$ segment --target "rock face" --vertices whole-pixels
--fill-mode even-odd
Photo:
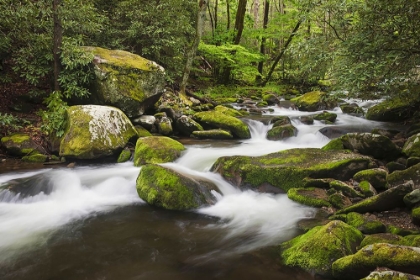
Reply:
[[[212,167],[211,170],[219,173],[228,181],[236,186],[246,188],[258,188],[268,184],[286,191],[295,187],[302,187],[304,178],[308,177],[313,178],[333,178],[341,180],[348,180],[357,172],[368,168],[375,165],[371,158],[353,153],[341,151],[324,151],[320,149],[309,149],[292,149],[274,153],[258,157],[238,156],[228,156],[219,158]]]
[[[139,56],[122,50],[109,50],[97,47],[84,47],[85,51],[93,54],[94,58],[93,62],[95,74],[95,79],[93,80],[91,88],[92,100],[95,104],[115,106],[123,111],[129,118],[140,116],[151,106],[158,100],[164,91],[165,80],[164,79],[164,69],[155,63]]]
[[[188,210],[215,203],[215,197],[211,194],[211,190],[217,190],[217,187],[213,183],[203,180],[188,177],[163,166],[148,164],[143,166],[137,179],[136,186],[139,197],[152,205],[171,210]]]
[[[218,111],[207,111],[205,112],[200,112],[193,115],[193,119],[199,123],[204,126],[208,126],[214,128],[218,128],[229,131],[236,137],[242,139],[248,139],[251,137],[249,129],[247,125],[239,119],[225,114]]]
[[[363,236],[361,232],[341,221],[332,221],[326,225],[315,227],[306,233],[280,245],[283,250],[281,255],[285,264],[290,266],[299,267],[317,275],[327,276],[331,276],[331,266],[333,262],[339,259],[355,252],[355,248],[359,245],[363,238]]]
[[[153,136],[140,138],[137,141],[134,154],[134,165],[139,166],[150,163],[160,163],[171,162],[181,156],[181,152],[186,149],[181,143],[168,137],[160,136]]]
[[[376,244],[365,246],[355,254],[344,257],[334,262],[332,266],[334,277],[338,279],[359,279],[366,276],[377,267],[385,267],[403,272],[412,273],[419,276],[420,270],[420,248],[387,244],[388,243],[376,243]]]
[[[66,157],[81,159],[94,159],[114,155],[122,150],[131,139],[137,138],[137,134],[136,130],[128,118],[121,110],[112,107],[93,105],[80,105],[67,108],[67,127],[61,140],[59,154]]]

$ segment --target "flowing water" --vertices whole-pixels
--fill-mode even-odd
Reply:
[[[240,191],[229,184],[218,175],[210,172],[211,166],[218,157],[232,155],[256,156],[296,147],[322,147],[331,140],[317,131],[327,125],[317,121],[312,125],[301,124],[298,117],[307,113],[277,107],[265,119],[277,115],[289,115],[299,132],[297,136],[283,141],[269,141],[264,137],[270,126],[255,120],[246,120],[251,130],[252,138],[244,141],[185,141],[187,149],[181,158],[174,163],[163,164],[179,172],[205,178],[214,182],[220,188],[220,193],[214,193],[218,203],[212,206],[189,212],[166,211],[149,206],[136,195],[135,182],[141,169],[130,163],[79,167],[74,169],[60,168],[20,172],[13,171],[0,175],[0,186],[24,180],[30,183],[18,195],[7,190],[0,191],[0,279],[209,279],[315,279],[311,274],[281,266],[274,246],[297,235],[297,221],[314,217],[316,210],[290,201],[285,194],[270,194],[251,191]],[[343,114],[337,109],[338,119],[335,126],[347,127],[351,125],[359,130],[369,131],[375,127],[383,127],[383,124]]]

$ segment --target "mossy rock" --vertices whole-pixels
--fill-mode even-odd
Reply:
[[[346,196],[340,192],[336,192],[329,195],[328,200],[332,206],[338,209],[341,209],[349,206],[353,204],[352,203],[350,199]]]
[[[388,225],[387,228],[387,232],[390,233],[405,237],[420,234],[420,232],[412,229],[403,228],[392,225]],[[407,243],[403,245],[414,246],[420,247],[419,245],[412,245],[411,243]],[[419,240],[420,242],[420,239]]]
[[[120,110],[113,107],[93,105],[79,105],[69,107],[66,112],[67,120],[67,127],[60,143],[59,155],[64,157],[82,159],[94,159],[104,157],[117,155],[126,145],[130,141],[137,138],[137,131],[124,113]]]
[[[412,217],[413,223],[418,224],[420,224],[420,207],[415,207],[417,208],[412,209],[411,215]]]
[[[313,228],[306,233],[280,245],[281,250],[281,256],[285,264],[289,266],[298,267],[317,275],[328,276],[332,275],[331,266],[333,262],[356,251],[356,247],[362,242],[363,236],[361,232],[341,221],[332,221],[326,225]]]
[[[420,189],[416,189],[404,196],[404,200],[403,198],[405,204],[408,208],[412,208],[419,204],[420,207]]]
[[[271,129],[267,132],[267,136],[266,136],[268,140],[282,140],[287,138],[294,137],[297,135],[297,130],[293,125],[289,124],[288,125],[276,126]]]
[[[128,149],[124,149],[120,154],[117,160],[117,163],[121,163],[126,162],[130,160],[132,154],[130,150]]]
[[[331,188],[341,192],[346,196],[350,198],[355,198],[359,197],[360,198],[364,197],[364,195],[355,190],[353,187],[344,182],[337,180],[335,180],[330,182],[330,186]]]
[[[141,166],[148,163],[160,163],[171,162],[175,160],[181,156],[181,152],[185,150],[185,147],[179,142],[168,137],[162,136],[153,136],[149,137],[139,138],[137,141],[134,154],[134,166]]]
[[[328,151],[331,150],[342,150],[346,149],[344,147],[343,140],[342,142],[341,138],[335,138],[337,139],[332,139],[329,143],[322,147],[322,150]]]
[[[151,205],[170,210],[190,210],[215,203],[215,197],[211,194],[211,190],[217,190],[217,187],[213,183],[195,178],[191,178],[165,167],[153,164],[147,164],[142,167],[136,182],[136,186],[139,197]]]
[[[391,161],[386,164],[386,168],[388,169],[389,173],[393,173],[395,171],[400,170],[404,170],[408,167],[403,164],[395,161]]]
[[[250,131],[247,125],[242,121],[236,118],[217,111],[208,111],[206,112],[200,112],[193,115],[193,119],[198,122],[204,126],[206,125],[214,128],[218,128],[230,131],[234,136],[243,139],[249,139],[251,136]]]
[[[420,280],[420,277],[411,274],[405,273],[399,272],[401,271],[396,271],[388,269],[384,269],[383,268],[379,269],[376,269],[378,270],[371,272],[367,277],[360,279],[363,280]]]
[[[164,136],[169,136],[173,134],[172,122],[171,119],[165,116],[163,117],[161,117],[157,122],[158,133]]]
[[[137,125],[136,127],[135,125],[135,128],[137,132],[138,137],[145,137],[152,136],[152,135],[148,130],[141,126]]]
[[[47,161],[48,160],[48,156],[43,154],[37,153],[33,153],[35,154],[32,154],[25,156],[22,157],[22,161],[26,162],[39,163],[43,163]]]
[[[371,217],[360,214],[355,212],[352,212],[347,214],[346,219],[346,223],[356,228],[362,232],[362,233],[367,234],[385,233],[386,231],[386,227],[383,223],[378,220],[372,219]]]
[[[194,131],[193,131],[191,136],[201,139],[231,139],[233,138],[232,134],[228,131],[220,129],[211,129],[213,130]]]
[[[387,176],[387,182],[390,187],[395,186],[401,184],[406,181],[411,180],[414,182],[414,185],[420,185],[420,163],[403,170],[399,171],[395,171]]]
[[[338,279],[360,279],[366,276],[377,267],[385,267],[403,272],[418,274],[420,274],[420,248],[382,243],[378,243],[370,245],[364,247],[356,253],[339,259],[332,264],[333,276]]]
[[[264,102],[265,101],[268,105],[274,105],[279,103],[280,101],[280,100],[276,94],[272,93],[266,93],[268,94],[263,94],[262,98]]]
[[[287,116],[277,116],[273,118],[269,122],[273,124],[273,127],[287,125],[291,124],[291,121],[289,117]]]
[[[337,114],[325,111],[322,113],[318,114],[312,117],[316,120],[320,121],[324,121],[328,123],[333,123],[335,122],[337,118]]]
[[[379,194],[372,197],[367,198],[348,207],[341,210],[337,211],[337,214],[341,214],[353,212],[363,213],[372,212],[379,212],[384,211],[391,210],[398,207],[405,207],[403,200],[404,196],[409,193],[413,190],[413,183],[411,180],[410,182],[391,188]]]
[[[389,122],[397,122],[406,120],[408,118],[417,110],[419,103],[418,101],[412,99],[397,97],[384,101],[368,109],[366,115],[366,119],[371,120]]]
[[[376,189],[372,186],[370,182],[366,181],[362,181],[359,183],[359,187],[362,194],[366,197],[371,197],[377,195],[377,193]]]
[[[308,111],[312,112],[315,111],[332,109],[338,105],[335,101],[328,102],[323,100],[326,95],[326,93],[319,91],[313,91],[311,92],[305,93],[304,95],[291,99],[301,111]]]
[[[403,237],[396,234],[388,233],[379,233],[375,234],[367,235],[363,240],[360,245],[361,248],[370,245],[378,243],[386,243],[396,245],[406,245]]]
[[[292,200],[308,206],[317,207],[331,207],[331,205],[328,201],[328,196],[325,190],[319,188],[315,188],[311,187],[313,188],[292,188],[287,192],[288,198]]]
[[[22,156],[28,155],[34,152],[42,152],[38,150],[38,145],[34,142],[33,141],[29,135],[24,133],[15,133],[1,138],[1,144],[5,147],[7,152],[9,155],[21,157]]]
[[[340,137],[343,143],[344,148],[349,149],[353,151],[357,151],[362,154],[371,156],[378,159],[394,159],[398,157],[401,152],[400,148],[393,143],[388,137],[383,136],[379,134],[365,133],[349,133]]]
[[[235,109],[226,107],[226,106],[219,105],[214,108],[215,111],[220,112],[233,117],[241,117],[245,115],[246,115],[246,113],[239,111]]]
[[[340,107],[343,113],[353,115],[359,116],[364,115],[364,113],[363,109],[356,104],[355,103],[349,104],[345,103],[347,104],[344,104],[340,105]]]
[[[411,157],[420,157],[420,133],[410,136],[405,143],[402,151],[406,156]]]
[[[184,115],[182,116],[176,120],[176,127],[177,129],[181,134],[189,137],[193,132],[194,131],[202,131],[204,130],[202,126],[191,118],[188,116]]]
[[[241,156],[227,156],[219,158],[213,165],[211,170],[219,173],[227,180],[236,186],[246,188],[258,188],[263,185],[267,184],[281,189],[287,191],[291,188],[299,188],[303,186],[305,177],[318,178],[332,178],[342,180],[348,180],[357,172],[371,167],[375,164],[371,158],[350,152],[324,151],[320,149],[310,148],[305,149],[291,149],[257,157]]]
[[[376,168],[374,169],[369,169],[361,171],[357,173],[353,176],[353,179],[359,182],[366,181],[367,181],[377,190],[385,190],[387,185],[387,181],[386,180],[388,173],[387,171],[383,169]]]
[[[417,234],[413,234],[405,236],[404,239],[404,245],[408,246],[419,247],[420,247],[420,235],[417,231]]]
[[[94,56],[92,63],[94,67],[95,77],[92,82],[91,89],[91,99],[94,104],[115,106],[123,111],[130,118],[142,115],[145,111],[156,103],[164,91],[165,83],[165,73],[163,68],[154,62],[128,52],[120,50],[110,50],[97,47],[84,47],[81,49]]]
[[[416,165],[416,164],[420,163],[420,157],[409,157],[407,160],[407,167],[410,167]]]

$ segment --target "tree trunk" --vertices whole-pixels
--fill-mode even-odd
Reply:
[[[263,30],[267,29],[268,24],[269,12],[270,7],[269,6],[269,0],[265,0],[264,7]],[[263,61],[260,61],[258,64],[258,71],[260,75],[258,76],[257,77],[257,81],[260,81],[262,77],[263,71]],[[260,53],[263,55],[265,55],[265,48],[266,38],[262,36],[260,48]]]
[[[218,0],[215,0],[214,15],[214,26],[217,31],[218,19]]]
[[[54,67],[53,65],[54,73],[54,91],[60,91],[59,78],[59,77],[61,70],[61,62],[60,58],[62,43],[62,27],[59,15],[59,8],[61,4],[62,0],[53,0],[53,59]]]
[[[260,84],[263,86],[265,86],[268,81],[270,80],[273,73],[278,63],[283,56],[288,47],[299,28],[302,23],[304,22],[304,18],[301,18],[297,23],[292,32],[289,36],[288,39],[278,55],[275,60],[273,64],[270,69],[269,74],[268,72],[266,79]]]
[[[204,29],[205,17],[206,11],[208,4],[209,0],[198,0],[198,7],[196,25],[196,33],[193,41],[191,45],[186,54],[187,58],[184,70],[182,81],[180,87],[180,97],[187,101],[188,99],[186,98],[185,91],[187,83],[191,69],[192,64],[201,39],[202,33]]]
[[[236,31],[235,37],[233,43],[237,45],[241,42],[240,41],[242,34],[244,26],[244,22],[246,10],[247,0],[239,0],[238,7],[236,15],[235,26],[235,33]]]
[[[254,22],[254,29],[257,29],[259,24],[259,13],[260,1],[258,0],[254,0],[253,6]]]
[[[226,0],[226,4],[227,16],[227,30],[230,30],[231,21],[230,12],[230,6],[229,1],[231,0]]]

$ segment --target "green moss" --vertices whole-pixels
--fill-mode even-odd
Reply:
[[[21,153],[25,155],[28,155],[36,151],[35,149],[31,148],[23,148],[22,150],[21,148]]]
[[[386,178],[388,174],[387,171],[383,170],[384,169],[374,168],[376,169],[371,169],[363,170],[357,173],[353,176],[353,179],[359,182],[364,181],[368,181],[374,188],[379,190],[384,189],[386,189]]]
[[[233,135],[239,138],[244,139],[248,139],[251,137],[250,132],[248,127],[245,123],[240,120],[236,118],[217,111],[210,111],[206,112],[201,112],[194,114],[193,119],[198,122],[202,124],[231,131]]]
[[[27,162],[38,163],[42,163],[47,161],[48,157],[49,156],[41,154],[37,153],[39,154],[34,154],[22,157],[22,161]]]
[[[395,234],[401,236],[406,236],[420,233],[417,231],[412,230],[398,227],[392,225],[388,225],[387,228],[387,232],[390,233]],[[409,244],[404,244],[407,245]]]
[[[345,196],[340,192],[338,192],[329,195],[328,200],[331,204],[333,206],[338,209],[341,209],[351,204],[351,201]]]
[[[215,129],[211,130],[195,131],[192,132],[192,136],[202,139],[232,139],[233,137],[231,133],[227,131],[220,129]]]
[[[414,184],[416,184],[416,185],[420,183],[420,178],[419,174],[420,170],[420,163],[403,170],[399,171],[395,171],[392,173],[387,175],[387,182],[390,187],[396,186],[405,182],[409,180],[413,180]]]
[[[347,213],[347,217],[346,222],[350,225],[356,228],[365,234],[383,233],[387,230],[384,224],[377,220],[370,219],[360,214],[355,212]]]
[[[404,239],[400,236],[395,234],[389,233],[379,233],[377,234],[367,235],[363,240],[360,245],[361,248],[366,246],[378,243],[385,243],[397,245],[406,245]]]
[[[418,207],[413,209],[412,210],[411,215],[413,219],[413,221],[418,222],[416,223],[420,222],[420,207]]]
[[[161,163],[174,161],[176,159],[181,155],[181,152],[186,148],[180,143],[170,138],[161,136],[152,136],[150,137],[139,138],[137,141],[134,156],[134,165],[139,166],[143,165],[147,163]]]
[[[334,261],[354,252],[356,247],[360,243],[363,238],[362,233],[356,229],[340,221],[332,221],[326,225],[313,228],[306,233],[282,244],[281,247],[283,250],[281,254],[285,264],[291,266],[299,267],[316,274],[327,276],[331,276],[331,265]]]
[[[409,157],[420,157],[420,133],[418,133],[408,138],[402,150],[405,155]]]
[[[177,173],[171,170],[155,165],[149,164],[142,167],[141,171],[137,179],[136,186],[139,197],[146,201],[149,204],[172,210],[185,210],[197,208],[199,205],[195,202],[193,192],[185,186],[185,184]]]
[[[396,122],[404,120],[410,116],[416,110],[411,110],[416,108],[418,102],[412,98],[406,98],[396,97],[391,99],[384,101],[368,109],[366,115],[366,119],[370,120],[383,121],[389,121]],[[414,99],[417,97],[413,95]]]
[[[327,151],[330,150],[344,150],[344,146],[342,141],[341,138],[337,138],[330,141],[330,142],[323,147],[322,148],[322,149]]]
[[[367,181],[362,181],[359,183],[359,187],[361,191],[365,197],[370,197],[376,195],[376,194],[372,189],[372,188],[371,184]]]
[[[138,137],[145,137],[152,136],[152,135],[149,131],[144,128],[140,126],[136,126],[135,128],[137,132]]]
[[[14,134],[4,137],[1,138],[1,142],[4,143],[9,142],[9,141],[16,144],[21,144],[26,141],[30,141],[30,136],[26,134],[22,134],[18,133],[20,134]]]
[[[327,121],[331,123],[334,123],[337,117],[337,114],[328,112],[325,111],[324,113],[318,114],[313,117],[316,120],[323,121]]]
[[[128,162],[126,161],[130,160],[131,156],[131,151],[128,149],[124,149],[120,154],[117,161],[119,163]]]
[[[327,201],[328,197],[325,190],[324,189],[312,188],[292,188],[287,191],[288,198],[292,200],[308,206],[317,207],[329,207],[332,205]]]
[[[330,182],[330,187],[338,191],[340,191],[345,195],[352,198],[361,197],[363,197],[363,195],[358,192],[350,186],[343,182],[341,181],[335,180]]]
[[[404,239],[404,245],[409,246],[416,247],[420,247],[420,235],[418,231],[417,234],[413,234],[405,236]]]

